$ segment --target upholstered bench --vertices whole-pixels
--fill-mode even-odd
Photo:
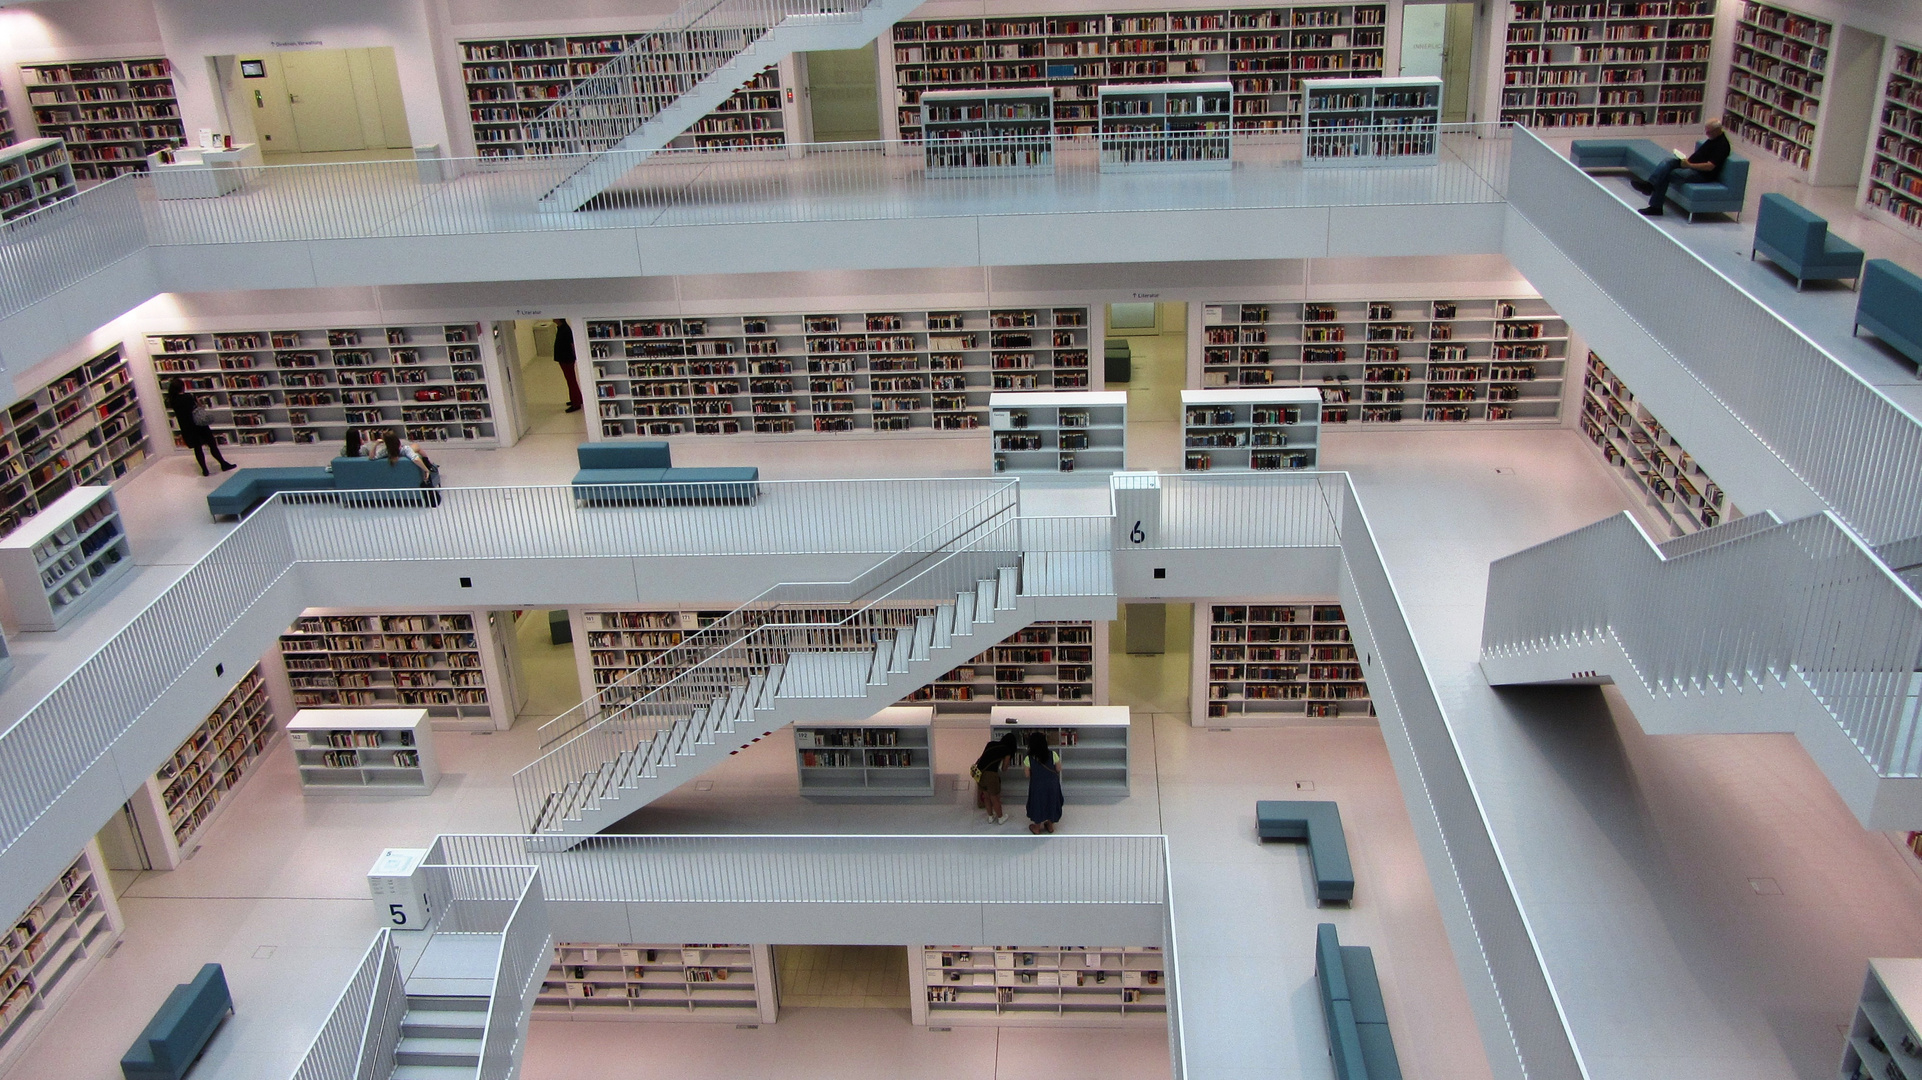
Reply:
[[[1256,805],[1258,836],[1260,840],[1295,839],[1307,841],[1315,875],[1318,902],[1353,900],[1354,877],[1337,804],[1331,801],[1258,801]]]
[[[364,507],[427,506],[438,496],[422,489],[422,473],[414,462],[404,458],[396,462],[359,458],[336,457],[331,465],[333,485],[340,494],[341,505]]]
[[[192,1067],[223,1020],[233,1012],[232,1000],[220,965],[211,963],[204,965],[192,982],[177,985],[120,1062],[125,1080],[181,1080]]]
[[[1650,140],[1575,140],[1571,147],[1570,160],[1583,170],[1613,169],[1625,170],[1638,179],[1646,182],[1660,165],[1674,156],[1671,151]],[[1731,155],[1724,165],[1720,180],[1713,183],[1672,184],[1667,195],[1691,219],[1699,213],[1729,213],[1739,220],[1745,198],[1749,164],[1747,160]]]
[[[1752,261],[1759,252],[1793,276],[1798,292],[1807,280],[1831,280],[1852,279],[1859,286],[1863,270],[1864,250],[1828,232],[1828,221],[1779,193],[1768,193],[1761,198],[1751,252]]]
[[[330,491],[334,489],[334,477],[325,467],[277,467],[273,468],[245,468],[237,470],[207,496],[207,504],[212,517],[242,516],[258,504],[280,491]]]
[[[673,468],[669,443],[656,441],[585,443],[576,450],[580,468],[571,482],[577,499],[582,505],[705,505],[750,503],[759,493],[757,467]]]
[[[1922,278],[1903,267],[1886,259],[1871,259],[1863,266],[1853,334],[1865,329],[1918,365],[1918,374],[1922,376]]]
[[[1338,1080],[1401,1080],[1402,1075],[1388,1023],[1376,968],[1369,947],[1341,945],[1334,924],[1318,924],[1316,946],[1316,980],[1330,1046],[1330,1054]]]

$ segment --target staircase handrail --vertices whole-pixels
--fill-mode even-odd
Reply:
[[[543,146],[533,157],[597,153],[615,145],[784,20],[795,15],[831,16],[855,14],[861,5],[830,0],[696,0],[684,4],[663,23],[571,87],[528,124],[534,142]],[[697,47],[690,39],[697,34],[715,34],[714,45]],[[644,60],[670,70],[641,70]],[[738,40],[725,40],[730,31]]]
[[[1672,695],[1765,688],[1802,681],[1882,778],[1922,776],[1922,735],[1910,704],[1916,672],[1922,664],[1922,599],[1832,512],[1824,512],[1784,523],[1728,530],[1722,542],[1670,556],[1625,512],[1496,561],[1490,567],[1482,647],[1485,661],[1593,642],[1612,642],[1619,647],[1650,694]]]
[[[392,1072],[401,1016],[405,1011],[405,995],[391,929],[384,928],[380,929],[320,1027],[293,1076],[293,1080],[371,1080],[388,1077]]]
[[[935,525],[852,580],[841,582],[782,582],[769,587],[720,618],[684,636],[682,640],[614,682],[595,688],[591,697],[539,727],[543,750],[589,725],[613,708],[634,700],[630,692],[668,681],[674,673],[699,663],[706,656],[727,647],[738,635],[765,621],[770,613],[807,602],[781,599],[786,594],[812,589],[846,595],[847,599],[811,601],[823,607],[859,603],[864,595],[909,571],[918,562],[938,555],[952,544],[963,541],[974,529],[1017,511],[1018,481],[1011,481]],[[985,513],[989,516],[958,528],[956,523]],[[872,577],[883,578],[879,585],[864,587],[863,582]],[[910,566],[901,570],[889,569],[905,558]],[[937,536],[942,538],[930,548],[923,546]]]
[[[540,870],[530,867],[525,883],[500,934],[500,941],[486,1022],[484,1026],[477,1080],[508,1080],[518,1074],[526,1011],[531,1007],[532,991],[548,970],[552,941]]]
[[[554,800],[603,764],[633,751],[699,707],[717,705],[722,696],[749,681],[750,673],[765,672],[797,651],[863,651],[876,647],[878,626],[906,591],[954,568],[966,555],[998,554],[1014,565],[1019,566],[1018,519],[998,513],[953,542],[932,566],[924,565],[857,610],[833,621],[763,622],[636,699],[622,705],[550,749],[514,774],[517,804],[527,831],[538,831]],[[983,569],[971,560],[958,575],[936,587],[958,592],[962,577],[971,582],[980,578]],[[911,634],[915,616],[934,613],[935,606],[899,609]],[[987,546],[1011,536],[1015,541],[1005,553]],[[588,792],[581,806],[597,807],[602,792]]]

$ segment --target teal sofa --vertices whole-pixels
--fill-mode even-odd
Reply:
[[[578,504],[585,506],[626,505],[738,505],[752,502],[759,494],[758,467],[677,468],[672,465],[669,443],[658,441],[625,441],[581,444],[576,453],[580,468],[571,482]]]
[[[177,985],[119,1063],[125,1080],[181,1080],[193,1066],[220,1025],[234,1010],[222,966],[212,963],[204,965],[192,982]]]
[[[1330,901],[1345,902],[1353,900],[1354,876],[1337,804],[1331,801],[1281,801],[1263,800],[1256,803],[1257,831],[1259,840],[1292,839],[1304,840],[1309,844],[1311,862],[1315,876],[1318,905]]]
[[[1370,948],[1340,945],[1335,925],[1324,923],[1317,926],[1316,955],[1316,979],[1337,1080],[1401,1080],[1402,1075],[1387,1020],[1385,1005]]]
[[[1671,151],[1649,140],[1576,140],[1572,145],[1570,158],[1577,167],[1586,170],[1625,170],[1638,179],[1646,182],[1661,164],[1674,156]],[[1667,200],[1674,203],[1692,220],[1699,213],[1728,213],[1739,221],[1745,198],[1749,167],[1748,160],[1731,155],[1725,163],[1719,181],[1712,183],[1671,184]]]
[[[318,492],[341,493],[339,501],[348,506],[429,505],[434,495],[421,490],[421,473],[417,466],[405,460],[391,466],[385,461],[338,457],[327,467],[250,468],[237,470],[206,498],[212,517],[242,516],[277,492]]]
[[[1854,334],[1865,328],[1918,366],[1918,374],[1922,376],[1922,278],[1886,258],[1866,261],[1863,267],[1856,312]]]
[[[1793,276],[1798,292],[1808,280],[1850,280],[1859,286],[1865,253],[1861,249],[1829,233],[1826,220],[1777,192],[1764,195],[1760,201],[1751,253],[1752,261],[1759,252]]]

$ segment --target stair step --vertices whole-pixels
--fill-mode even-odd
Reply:
[[[871,653],[840,650],[790,653],[782,680],[776,696],[780,698],[826,698],[843,697],[864,698],[867,692],[867,677],[872,665]]]
[[[973,617],[975,598],[975,592],[969,591],[958,595],[954,611],[952,635],[956,637],[972,636],[974,622]]]
[[[951,646],[951,638],[953,633],[955,613],[954,606],[950,604],[944,604],[936,611],[931,648],[945,649]]]
[[[407,1013],[428,1012],[472,1012],[487,1013],[491,1004],[491,999],[483,996],[464,995],[407,994]]]
[[[785,673],[785,664],[774,664],[769,667],[767,674],[761,686],[760,695],[755,704],[755,709],[773,709],[774,700]]]
[[[1017,564],[998,568],[998,578],[996,592],[996,605],[998,610],[1014,610],[1017,606],[1019,568]]]
[[[444,1065],[420,1065],[409,1064],[397,1066],[390,1075],[390,1080],[473,1080],[477,1076],[478,1066]]]
[[[481,1040],[473,1038],[448,1039],[403,1037],[395,1049],[396,1064],[478,1066],[482,1047]]]
[[[890,643],[884,639],[876,645],[870,661],[867,681],[868,685],[875,686],[886,685],[888,661],[892,651]]]
[[[767,689],[768,676],[764,675],[756,675],[749,678],[743,698],[741,717],[729,719],[722,727],[722,732],[731,731],[734,723],[747,717],[764,696],[769,696]]]
[[[911,632],[897,632],[894,638],[887,670],[891,673],[906,673],[913,644],[913,636]]]
[[[994,618],[996,585],[993,579],[982,579],[977,584],[974,614],[976,623],[985,623],[992,622]]]
[[[478,1040],[484,1036],[487,1014],[483,1012],[454,1012],[431,1011],[427,1012],[410,1012],[403,1016],[401,1030],[402,1037]]]
[[[916,619],[908,660],[925,660],[929,658],[933,638],[935,617],[931,615],[919,615]]]

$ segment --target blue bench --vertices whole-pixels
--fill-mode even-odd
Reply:
[[[1340,945],[1335,925],[1324,923],[1317,926],[1316,953],[1316,979],[1337,1080],[1401,1080],[1402,1075],[1385,1012],[1385,1006],[1370,948]]]
[[[669,443],[657,441],[585,443],[576,450],[580,468],[572,482],[576,500],[583,505],[706,505],[750,503],[759,493],[757,467],[677,468],[672,465]]]
[[[1260,840],[1285,839],[1305,840],[1308,844],[1315,877],[1318,904],[1331,901],[1351,901],[1354,893],[1354,877],[1337,804],[1331,801],[1264,801],[1256,803],[1258,836]]]
[[[1583,170],[1621,169],[1646,182],[1662,163],[1673,158],[1672,152],[1649,140],[1577,140],[1571,146],[1571,161]],[[1667,199],[1677,204],[1691,220],[1699,213],[1729,213],[1739,220],[1745,198],[1749,164],[1747,160],[1731,155],[1724,164],[1720,180],[1713,183],[1671,184]]]
[[[125,1080],[181,1080],[192,1067],[223,1020],[233,1013],[233,1003],[220,964],[205,964],[192,982],[177,985],[119,1063]]]
[[[1861,249],[1829,233],[1827,221],[1781,194],[1769,192],[1760,201],[1751,253],[1752,261],[1758,252],[1792,275],[1799,292],[1807,280],[1832,280],[1851,279],[1859,286],[1865,253]]]
[[[406,459],[391,467],[386,460],[338,457],[327,467],[248,468],[238,470],[206,497],[210,512],[216,519],[223,516],[241,516],[277,492],[359,492],[363,494],[341,497],[342,504],[363,506],[426,505],[432,500],[430,494],[421,490],[421,475],[418,467]],[[409,491],[410,495],[370,494],[370,492]]]
[[[1865,328],[1918,366],[1918,374],[1922,376],[1922,278],[1887,259],[1873,259],[1865,263],[1862,273],[1853,334]]]

